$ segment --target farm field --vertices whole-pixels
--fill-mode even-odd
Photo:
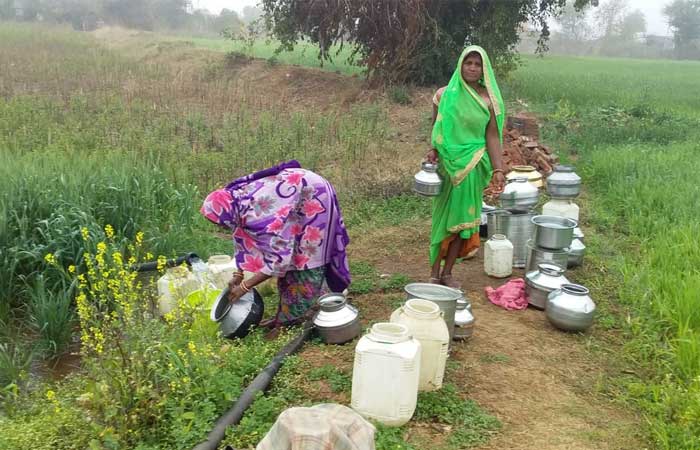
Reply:
[[[76,274],[89,275],[90,263],[120,268],[118,253],[141,261],[193,251],[205,255],[230,252],[230,240],[200,219],[198,209],[207,191],[245,173],[294,157],[335,184],[351,235],[352,296],[366,325],[383,320],[402,302],[405,282],[426,280],[430,203],[410,194],[410,180],[427,148],[432,89],[407,87],[384,91],[366,89],[357,70],[338,61],[323,71],[302,67],[317,64],[314,49],[279,56],[271,63],[271,46],[260,43],[245,51],[259,60],[228,54],[234,44],[216,40],[182,39],[116,29],[85,33],[0,23],[0,184],[3,194],[0,222],[0,448],[140,448],[190,448],[203,439],[216,419],[286,340],[267,342],[258,332],[237,343],[224,342],[193,321],[193,311],[168,321],[144,320],[150,312],[134,281],[119,278],[133,315],[112,320],[96,310],[86,319],[75,312],[75,298],[82,290]],[[378,449],[465,448],[496,449],[700,448],[700,259],[698,199],[700,100],[696,93],[700,63],[526,56],[522,67],[501,83],[509,109],[533,112],[541,119],[543,140],[584,177],[585,192],[580,202],[588,249],[585,266],[573,272],[575,280],[589,286],[600,309],[596,326],[586,335],[561,334],[550,327],[539,311],[505,312],[484,300],[483,286],[498,284],[482,274],[480,257],[458,265],[478,320],[474,339],[455,345],[442,391],[421,395],[415,419],[400,429],[379,428]],[[327,401],[349,403],[353,346],[331,347],[314,340],[286,365],[268,394],[258,399],[239,426],[230,430],[226,441],[237,448],[253,448],[283,408]],[[79,323],[95,325],[82,342],[103,350],[81,358]],[[115,333],[117,324],[128,324],[135,333]],[[115,279],[96,273],[90,283]],[[125,349],[133,356],[128,361],[115,356]],[[99,332],[118,339],[101,341]]]

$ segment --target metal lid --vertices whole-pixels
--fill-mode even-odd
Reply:
[[[405,286],[404,290],[410,298],[417,298],[436,302],[445,301],[455,301],[464,296],[461,291],[449,287],[436,284],[426,283],[412,283]]]
[[[569,254],[574,255],[583,255],[585,252],[586,247],[580,239],[576,238],[574,238],[569,248]]]
[[[554,169],[552,169],[556,172],[562,172],[569,173],[574,172],[574,168],[573,166],[565,165],[555,165]]]

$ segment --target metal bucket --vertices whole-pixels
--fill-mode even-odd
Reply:
[[[499,209],[487,214],[488,220],[488,236],[490,239],[493,234],[504,234],[513,245],[513,267],[520,268],[524,268],[526,264],[528,251],[527,243],[532,237],[535,227],[531,220],[536,214],[527,210],[517,209]]]
[[[458,299],[463,299],[463,295],[462,291],[445,286],[427,283],[412,283],[407,285],[404,289],[407,295],[407,300],[414,299],[420,299],[432,301],[437,304],[444,315],[443,317],[447,325],[451,341],[454,335],[455,317],[456,308]]]

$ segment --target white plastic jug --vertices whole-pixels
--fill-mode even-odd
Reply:
[[[364,417],[373,419],[389,426],[401,426],[410,420],[416,408],[420,368],[421,346],[417,339],[410,337],[407,326],[390,323],[378,323],[373,325],[369,333],[362,337],[356,345],[353,372],[351,402],[352,408]]]
[[[392,313],[390,322],[405,325],[409,331],[421,344],[420,374],[418,391],[429,391],[436,390],[442,387],[450,339],[449,332],[438,305],[430,301],[421,299],[411,299]]]
[[[194,274],[192,274],[186,267],[179,266],[166,269],[165,275],[159,278],[157,282],[158,300],[159,314],[164,315],[172,311],[177,305],[178,300],[184,299],[190,293],[201,288],[201,283]]]
[[[228,255],[211,255],[208,260],[208,275],[211,282],[219,289],[225,289],[227,286],[237,268],[235,261]]]
[[[553,198],[543,205],[542,212],[543,215],[549,215],[570,218],[577,221],[579,220],[579,207],[572,201],[568,199],[563,199]]]
[[[484,249],[484,269],[486,274],[493,277],[500,278],[509,277],[512,273],[514,247],[504,234],[494,234],[486,243]]]

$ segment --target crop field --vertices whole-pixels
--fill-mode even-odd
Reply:
[[[350,251],[354,295],[364,313],[365,325],[380,320],[401,303],[404,283],[427,277],[427,235],[431,203],[410,194],[410,180],[428,146],[431,89],[401,85],[374,91],[363,85],[359,67],[344,64],[347,49],[322,71],[305,68],[319,66],[314,47],[274,56],[274,44],[259,42],[251,46],[214,39],[178,38],[121,30],[80,33],[64,29],[0,23],[0,290],[0,449],[191,449],[291,334],[269,342],[257,331],[241,341],[224,342],[189,309],[164,321],[152,319],[152,279],[131,277],[124,269],[131,264],[195,251],[203,255],[231,252],[231,241],[203,220],[198,211],[206,192],[239,176],[293,157],[330,180],[337,190],[354,246]],[[534,356],[542,367],[542,380],[555,380],[563,395],[550,405],[536,395],[521,404],[544,408],[567,420],[542,428],[517,419],[536,410],[520,410],[519,390],[503,396],[478,384],[495,373],[511,376],[533,368],[502,336],[501,327],[523,327],[523,321],[491,311],[487,302],[474,305],[484,338],[457,348],[448,365],[445,390],[420,395],[414,422],[398,429],[378,427],[377,449],[466,448],[625,448],[700,449],[700,216],[697,211],[700,165],[700,63],[684,62],[525,56],[521,67],[500,82],[509,110],[531,111],[542,121],[542,139],[583,176],[585,191],[580,201],[588,248],[587,265],[578,275],[591,289],[601,312],[594,330],[584,335],[533,334],[549,346]],[[353,344],[336,348],[312,341],[302,353],[290,359],[267,394],[258,398],[239,426],[230,429],[226,441],[237,448],[253,448],[285,407],[323,402],[349,403]],[[113,316],[99,302],[115,293],[125,314]]]

